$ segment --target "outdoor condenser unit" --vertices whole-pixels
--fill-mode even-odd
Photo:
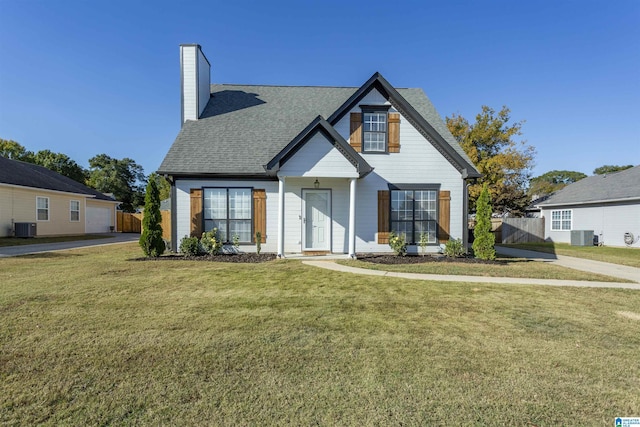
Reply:
[[[591,246],[593,243],[594,230],[571,230],[571,246]]]
[[[22,222],[18,222],[14,224],[15,228],[15,237],[26,238],[35,237],[37,234],[37,223]]]

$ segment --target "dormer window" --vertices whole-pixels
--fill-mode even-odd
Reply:
[[[382,106],[378,107],[362,107],[363,133],[363,143],[362,152],[367,153],[375,153],[373,152],[383,153],[387,153],[388,110],[388,106]]]
[[[361,112],[352,112],[350,118],[350,131],[349,144],[353,147],[356,152],[369,153],[400,153],[400,114],[397,112],[389,112],[390,105],[378,105],[376,106],[360,106]]]

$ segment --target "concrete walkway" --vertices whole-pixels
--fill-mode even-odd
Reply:
[[[373,276],[395,277],[416,280],[422,280],[452,282],[488,283],[509,284],[518,284],[556,286],[587,287],[629,289],[640,290],[640,269],[613,264],[537,252],[498,247],[497,251],[501,254],[522,258],[526,258],[542,262],[548,262],[578,270],[602,274],[623,279],[635,281],[635,283],[601,282],[589,281],[522,278],[496,277],[457,275],[424,274],[392,272],[352,267],[338,264],[331,260],[303,260],[303,264],[341,272]]]
[[[640,268],[633,267],[567,256],[547,253],[496,246],[496,250],[498,254],[519,258],[524,258],[542,262],[547,262],[561,266],[587,272],[600,274],[632,281],[640,284]]]
[[[34,244],[15,246],[10,246],[0,247],[0,258],[5,257],[9,257],[32,254],[46,252],[52,252],[92,246],[101,246],[126,243],[130,242],[139,241],[140,234],[130,233],[110,233],[105,235],[104,239],[81,240],[55,243]]]

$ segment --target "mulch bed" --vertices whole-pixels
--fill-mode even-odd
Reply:
[[[218,262],[241,263],[261,263],[271,261],[276,259],[276,255],[272,253],[263,253],[259,254],[253,253],[234,253],[232,254],[205,255],[195,256],[184,256],[180,254],[170,254],[155,258],[150,257],[146,257],[131,259],[134,261],[178,261],[182,260],[187,261],[201,261]]]
[[[493,261],[481,260],[470,256],[466,257],[452,258],[441,255],[435,255],[431,254],[426,256],[416,255],[397,256],[392,254],[372,254],[357,254],[357,259],[361,261],[386,265],[417,264],[438,262],[443,263],[453,262],[458,263],[483,264],[505,264],[505,261]],[[143,257],[131,259],[133,261],[198,261],[240,263],[261,263],[271,261],[276,259],[276,254],[272,253],[263,253],[259,254],[253,253],[226,253],[228,254],[189,256],[185,256],[180,254],[168,254],[157,258],[147,257]]]
[[[414,255],[398,256],[391,254],[357,254],[357,260],[367,262],[378,264],[394,265],[403,264],[417,264],[438,262],[443,263],[453,262],[458,263],[481,264],[504,264],[504,261],[494,261],[478,259],[470,256],[454,258],[441,255]]]

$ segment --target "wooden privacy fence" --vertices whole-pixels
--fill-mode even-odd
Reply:
[[[491,218],[491,232],[495,238],[495,243],[502,243],[502,224],[503,218]],[[475,220],[469,220],[468,223],[469,242],[472,242],[474,238],[474,229],[476,224]]]
[[[502,243],[508,244],[525,243],[529,243],[544,242],[544,218],[504,218],[502,225]]]
[[[121,211],[117,211],[117,231],[125,233],[142,233],[142,222],[144,215],[143,213],[126,213]],[[164,210],[160,212],[162,217],[161,224],[163,232],[163,237],[166,241],[171,239],[171,216],[170,211]]]
[[[126,233],[141,233],[141,225],[143,214],[135,213],[128,213],[120,211],[117,211],[117,226],[116,231]]]

